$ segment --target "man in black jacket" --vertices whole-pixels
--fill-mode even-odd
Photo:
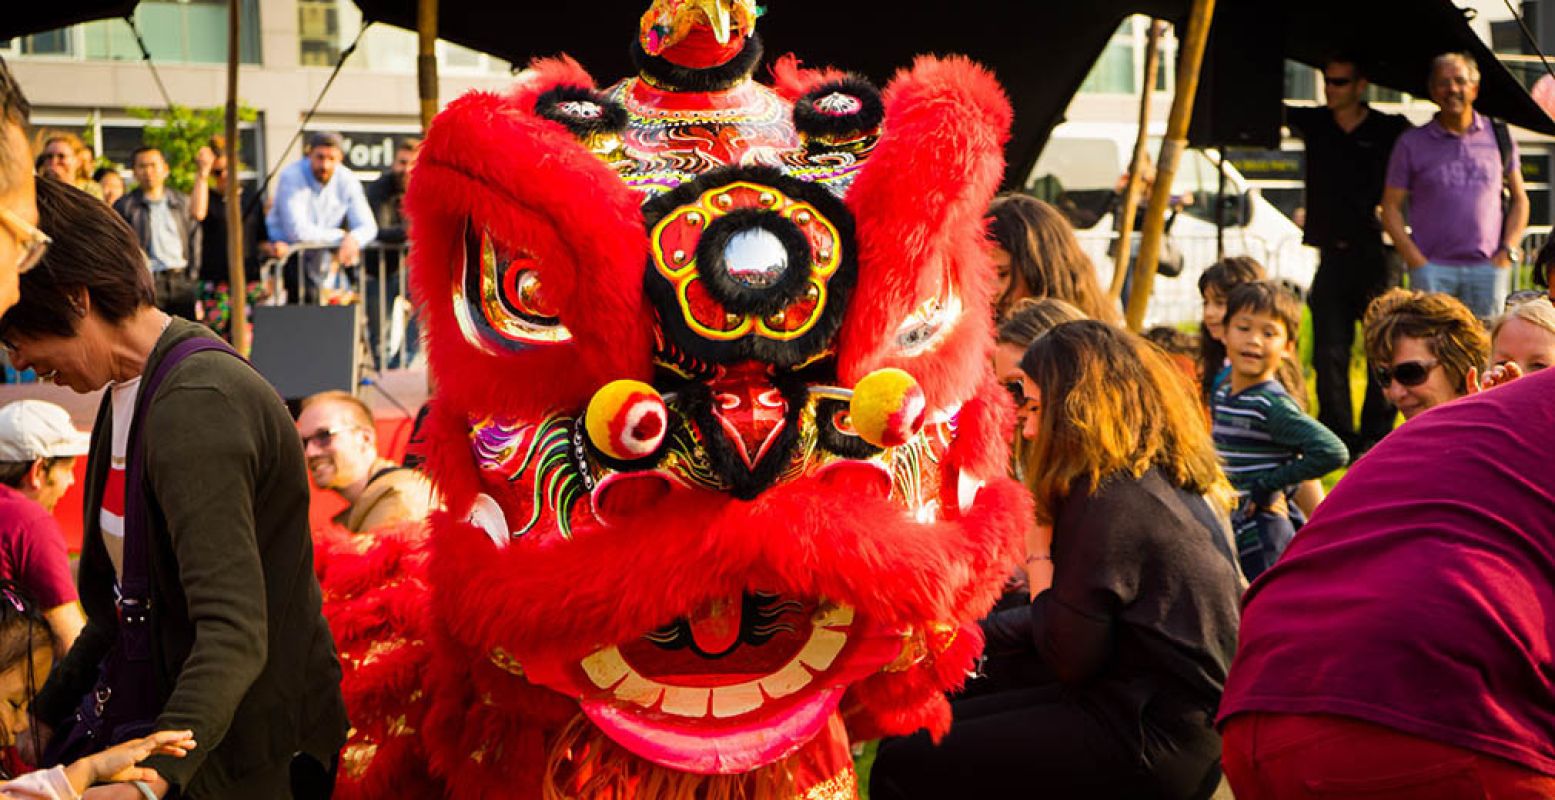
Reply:
[[[1363,100],[1369,84],[1356,57],[1336,55],[1323,66],[1326,107],[1286,108],[1286,124],[1306,145],[1307,222],[1304,229],[1304,243],[1319,248],[1322,257],[1308,296],[1313,322],[1313,364],[1317,382],[1318,419],[1343,441],[1354,459],[1391,431],[1395,413],[1374,381],[1368,381],[1358,430],[1353,413],[1349,372],[1355,329],[1371,300],[1400,283],[1403,264],[1392,249],[1384,246],[1377,207],[1382,195],[1384,174],[1395,140],[1412,125],[1404,117],[1374,110]]]
[[[155,147],[140,147],[132,153],[132,169],[138,185],[115,204],[115,210],[128,222],[148,257],[153,276],[158,309],[192,320],[195,315],[195,279],[199,271],[201,223],[206,217],[209,206],[209,178],[215,156],[209,148],[202,147],[196,156],[197,174],[191,193],[186,195],[166,185],[169,169],[164,154]]]

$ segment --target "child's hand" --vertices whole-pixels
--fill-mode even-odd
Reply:
[[[1522,376],[1524,372],[1516,362],[1509,362],[1491,367],[1481,376],[1476,368],[1471,367],[1465,378],[1465,384],[1466,394],[1471,395],[1508,383]]]
[[[98,782],[151,781],[158,778],[155,770],[138,766],[139,762],[155,754],[181,758],[196,746],[192,731],[161,731],[139,739],[131,740],[78,760],[66,769],[67,777],[79,793]]]

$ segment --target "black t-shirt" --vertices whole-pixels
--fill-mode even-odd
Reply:
[[[202,251],[200,280],[216,283],[224,283],[230,281],[227,247],[227,222],[225,197],[214,188],[210,192],[207,217],[200,223],[202,230]],[[242,209],[252,211],[242,220],[244,237],[243,249],[248,281],[257,280],[259,267],[258,242],[264,238],[262,230],[264,211],[252,201],[253,191],[245,190],[240,201]]]
[[[1370,109],[1359,126],[1347,133],[1339,127],[1327,107],[1286,107],[1286,125],[1305,142],[1306,205],[1307,213],[1303,242],[1319,247],[1378,240],[1381,228],[1374,210],[1381,198],[1386,170],[1392,147],[1400,134],[1413,126],[1405,117]]]
[[[990,651],[1033,647],[1057,679],[1092,697],[1098,709],[1122,731],[1135,730],[1145,704],[1164,698],[1175,707],[1214,711],[1236,647],[1241,582],[1225,517],[1216,514],[1204,498],[1171,485],[1156,468],[1138,479],[1120,476],[1105,480],[1097,492],[1075,491],[1057,509],[1052,547],[1054,583],[1027,608],[998,612],[984,621]]]

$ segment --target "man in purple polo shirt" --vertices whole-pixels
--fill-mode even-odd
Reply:
[[[1499,313],[1510,286],[1512,265],[1522,258],[1518,246],[1527,224],[1529,205],[1520,172],[1516,144],[1507,136],[1504,158],[1491,119],[1472,110],[1481,80],[1476,62],[1466,53],[1448,53],[1434,58],[1429,86],[1431,97],[1440,109],[1430,123],[1400,135],[1390,158],[1382,200],[1382,222],[1409,270],[1412,289],[1453,294],[1483,320]],[[1502,186],[1510,190],[1510,205],[1502,212]],[[1407,203],[1412,230],[1405,227],[1404,209]]]

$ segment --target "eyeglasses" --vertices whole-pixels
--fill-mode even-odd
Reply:
[[[1405,387],[1415,387],[1424,383],[1428,379],[1430,372],[1440,363],[1434,360],[1427,361],[1407,361],[1390,366],[1375,367],[1374,375],[1379,385],[1384,388],[1388,387],[1394,381]]]
[[[318,430],[311,434],[302,437],[302,445],[305,450],[312,444],[316,444],[321,448],[326,448],[330,446],[336,436],[354,430],[361,429],[357,426],[342,426],[334,428]]]
[[[1537,289],[1526,289],[1514,292],[1508,295],[1504,304],[1504,311],[1509,311],[1515,307],[1550,296],[1546,291]]]
[[[1324,84],[1329,86],[1344,87],[1349,85],[1356,80],[1352,77],[1342,77],[1330,76],[1324,75]]]
[[[23,274],[34,268],[41,260],[52,240],[49,236],[8,209],[0,208],[0,226],[6,227],[16,239],[22,251],[16,265],[17,274]]]

